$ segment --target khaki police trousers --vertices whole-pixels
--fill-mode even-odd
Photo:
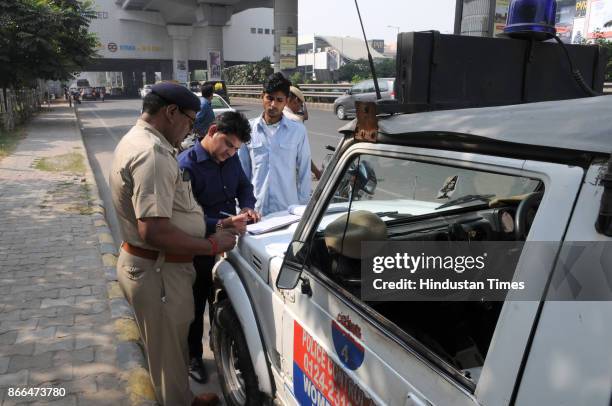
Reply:
[[[156,397],[160,404],[166,406],[191,406],[194,396],[189,387],[188,368],[189,357],[188,352],[188,336],[189,328],[194,316],[194,305],[192,287],[196,275],[192,263],[164,263],[162,255],[156,260],[140,258],[121,250],[117,265],[117,273],[119,284],[127,299],[134,309],[136,321],[146,352],[149,370]]]

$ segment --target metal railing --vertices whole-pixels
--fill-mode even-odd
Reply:
[[[42,99],[41,89],[20,89],[14,90],[5,88],[6,92],[0,89],[0,128],[6,130],[12,130],[15,126],[25,122],[37,111],[41,109]]]
[[[316,98],[322,101],[331,103],[336,98],[342,95],[354,85],[350,84],[301,84],[297,86],[302,90],[305,97],[312,98]],[[260,85],[228,85],[227,88],[230,96],[257,97],[261,96],[262,86]],[[612,82],[608,82],[604,84],[603,92],[606,94],[612,94]]]
[[[346,93],[346,90],[350,89],[353,85],[351,84],[299,84],[298,86],[303,93],[305,97],[313,99],[322,99],[327,102],[331,103],[336,98]],[[230,96],[255,97],[260,97],[262,90],[262,85],[228,85],[227,88]]]

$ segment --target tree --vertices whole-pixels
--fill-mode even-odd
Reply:
[[[292,83],[294,85],[298,85],[304,83],[304,78],[301,72],[297,71],[291,75],[289,79]]]
[[[358,77],[365,78],[370,77],[370,70],[368,61],[364,59],[361,59],[344,64],[340,67],[338,71],[338,76],[339,80],[344,81],[352,81],[353,77]]]
[[[595,38],[594,43],[607,50],[607,58],[608,58],[604,73],[604,81],[612,81],[612,42],[606,39],[606,38],[601,30],[597,29],[594,33]],[[607,23],[612,23],[611,21]]]
[[[89,23],[96,16],[91,3],[77,0],[0,0],[0,86],[4,89],[11,87],[30,86],[36,79],[55,80],[67,80],[87,65],[95,54],[97,40],[95,36],[88,32]]]
[[[262,84],[273,71],[269,57],[265,57],[260,61],[254,64],[239,65],[226,68],[223,71],[224,78],[228,84],[237,85]]]
[[[339,72],[339,80],[344,81],[350,81],[354,83],[372,77],[369,62],[365,59],[359,59],[359,60],[347,63],[340,67]],[[395,59],[386,58],[384,59],[375,60],[374,64],[377,76],[378,77],[395,77],[396,68]]]

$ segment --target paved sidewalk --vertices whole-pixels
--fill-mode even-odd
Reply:
[[[66,155],[59,160],[64,162],[76,153],[87,159],[75,121],[74,112],[61,103],[38,115],[27,128],[27,136],[12,155],[0,161],[0,401],[2,405],[26,404],[79,405],[117,405],[128,404],[116,363],[116,345],[103,263],[88,189],[96,186],[88,182],[84,174],[39,170],[34,166],[47,164],[38,160]],[[42,387],[65,388],[65,396],[37,397],[8,397],[8,387],[24,389]]]

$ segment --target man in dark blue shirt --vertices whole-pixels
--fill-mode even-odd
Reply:
[[[251,130],[249,123],[245,116],[237,112],[227,112],[218,116],[202,139],[180,154],[178,158],[180,168],[189,176],[194,196],[205,212],[207,236],[220,228],[234,228],[240,233],[245,233],[247,221],[257,222],[261,217],[253,210],[256,200],[253,193],[253,187],[243,171],[240,161],[236,153],[243,143],[249,142]],[[212,284],[212,271],[215,261],[215,256],[196,256],[193,263],[197,274],[193,289],[195,308],[195,318],[191,325],[188,338],[190,357],[190,376],[200,383],[208,381],[202,358],[203,317],[207,300],[210,295]],[[236,204],[241,208],[240,214],[236,215]]]

